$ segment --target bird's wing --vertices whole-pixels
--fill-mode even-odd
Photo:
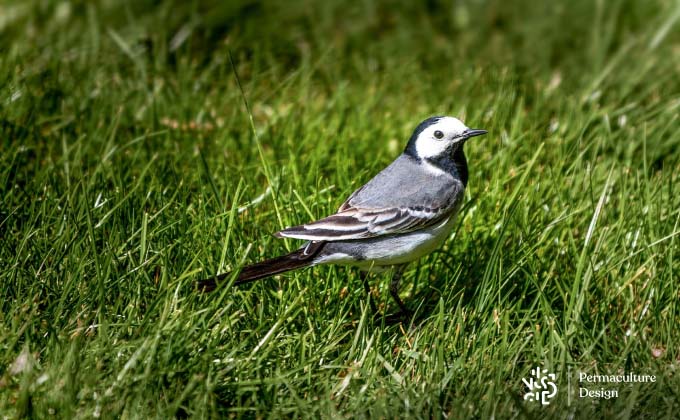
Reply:
[[[339,208],[337,213],[343,212],[352,208],[352,205],[350,204],[357,195],[361,193],[361,191],[367,186],[365,185],[353,192]]]
[[[288,228],[278,232],[275,236],[317,241],[334,241],[359,239],[408,232],[425,228],[442,220],[450,214],[449,208],[403,207],[399,208],[365,209],[351,207],[333,215],[311,223]]]
[[[448,217],[460,203],[463,197],[464,185],[459,181],[448,175],[431,173],[421,167],[411,158],[402,155],[367,183],[355,191],[340,207],[337,213],[323,219],[303,225],[287,228],[277,233],[276,236],[316,241],[333,241],[359,239],[408,232],[428,227]]]

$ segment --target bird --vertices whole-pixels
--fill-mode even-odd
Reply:
[[[304,224],[285,228],[274,235],[279,238],[292,238],[306,241],[300,247],[291,253],[243,267],[232,285],[240,285],[287,272],[312,266],[330,264],[359,267],[366,291],[370,294],[366,273],[393,270],[389,292],[403,314],[410,312],[399,295],[399,284],[405,268],[408,264],[434,251],[449,237],[462,204],[469,174],[464,148],[466,141],[474,137],[487,134],[486,130],[469,128],[459,119],[448,116],[435,116],[426,119],[416,126],[403,151],[393,162],[350,195],[333,215]],[[213,291],[226,279],[231,278],[232,272],[227,272],[198,282],[198,288],[205,292]]]

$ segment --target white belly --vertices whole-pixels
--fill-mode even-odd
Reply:
[[[319,260],[318,264],[346,264],[356,266],[363,270],[372,271],[383,271],[391,266],[404,264],[418,259],[430,253],[439,247],[448,237],[455,223],[455,213],[452,216],[433,227],[400,235],[380,237],[362,241],[363,259],[358,261],[352,256],[340,252],[326,256]]]

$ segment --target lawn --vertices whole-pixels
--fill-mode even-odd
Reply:
[[[351,418],[678,418],[680,404],[680,3],[672,0],[550,1],[513,0],[309,2],[245,1],[16,1],[0,4],[0,418],[338,417]],[[457,226],[445,246],[407,269],[401,295],[416,315],[393,323],[388,275],[370,277],[378,311],[372,310],[356,269],[321,266],[210,294],[197,293],[196,280],[296,249],[300,241],[275,239],[274,231],[333,213],[346,197],[399,155],[416,124],[429,116],[446,114],[490,132],[467,143],[470,180]],[[524,399],[532,368],[554,373],[558,392],[546,405]],[[654,374],[654,383],[582,383],[580,375]],[[580,389],[618,391],[616,398],[579,397]]]

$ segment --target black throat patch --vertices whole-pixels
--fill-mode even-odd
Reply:
[[[464,153],[464,143],[457,144],[453,144],[451,149],[447,149],[444,153],[436,157],[428,158],[424,159],[429,163],[446,172],[451,174],[455,177],[460,179],[464,186],[467,186],[468,178],[468,169],[466,157]]]

